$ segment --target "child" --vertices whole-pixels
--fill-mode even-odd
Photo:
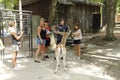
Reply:
[[[74,40],[75,50],[75,54],[77,57],[77,59],[80,59],[80,52],[81,54],[80,47],[80,41],[81,43],[82,35],[81,30],[79,24],[76,24],[74,28],[75,30],[75,31],[72,35],[74,36]]]
[[[48,53],[47,55],[48,51],[48,47],[50,46],[50,40],[51,42],[50,35],[50,29],[51,31],[49,24],[47,20],[45,23],[46,31],[47,29],[46,41],[45,48],[46,54],[45,58],[49,58]]]

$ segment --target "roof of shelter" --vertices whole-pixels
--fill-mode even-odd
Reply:
[[[71,5],[80,4],[84,4],[96,6],[102,6],[103,4],[99,2],[92,2],[85,0],[58,0],[59,3],[65,5]],[[40,0],[22,0],[22,4],[25,5],[27,5],[38,1]]]
[[[102,6],[103,4],[99,2],[93,2],[85,0],[68,0],[71,2],[77,4],[84,4],[96,6]]]
[[[59,0],[57,1],[61,4],[68,5],[73,5],[75,4],[68,0]]]
[[[22,5],[27,5],[38,1],[40,0],[22,0]]]

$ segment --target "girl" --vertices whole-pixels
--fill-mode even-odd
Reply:
[[[10,21],[9,24],[9,30],[12,40],[12,47],[13,53],[12,62],[13,70],[17,70],[16,64],[17,65],[16,61],[17,57],[17,54],[19,50],[19,45],[18,47],[19,41],[20,39],[24,32],[25,31],[21,31],[18,37],[16,26],[15,21]]]
[[[45,60],[44,53],[45,55],[45,51],[46,37],[46,31],[45,24],[45,20],[46,19],[42,18],[40,20],[40,25],[38,26],[37,33],[37,37],[36,41],[37,41],[38,48],[36,52],[35,60],[34,61],[38,63],[40,63],[40,61],[38,59],[39,52],[41,52],[42,61],[43,60]]]
[[[80,28],[79,24],[76,24],[74,28],[75,30],[74,34],[73,32],[74,40],[75,50],[75,54],[77,57],[77,59],[80,59],[80,52],[81,54],[80,48],[80,44],[82,37],[81,29]]]

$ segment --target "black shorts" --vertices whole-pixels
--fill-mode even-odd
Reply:
[[[74,40],[74,44],[80,44],[81,41],[79,40]]]
[[[46,46],[50,46],[51,39],[49,37],[46,41],[45,47]]]

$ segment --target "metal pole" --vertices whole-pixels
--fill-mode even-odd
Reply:
[[[23,29],[22,16],[22,2],[23,1],[19,0],[19,9],[20,13],[19,11],[20,23],[20,31],[24,30]]]

